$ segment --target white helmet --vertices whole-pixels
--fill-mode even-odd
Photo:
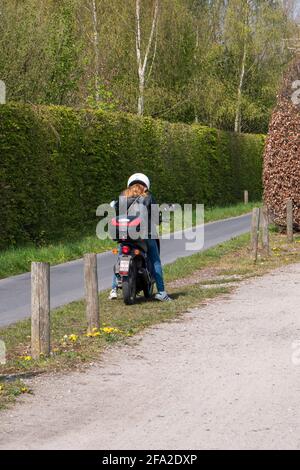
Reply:
[[[145,174],[141,173],[134,173],[128,180],[127,187],[128,187],[135,183],[139,183],[139,182],[143,184],[147,187],[148,191],[150,188],[150,181],[148,177]]]

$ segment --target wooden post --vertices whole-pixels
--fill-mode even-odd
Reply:
[[[293,201],[290,199],[288,199],[287,202],[287,238],[289,243],[292,243],[294,238],[293,235]]]
[[[34,359],[38,359],[41,353],[46,356],[50,354],[50,267],[49,263],[33,262],[31,265],[31,354]]]
[[[269,217],[268,208],[264,205],[262,211],[261,216],[262,236],[262,241],[263,251],[265,256],[269,256],[270,254],[270,247],[269,238],[270,240],[269,233]]]
[[[257,259],[258,250],[259,230],[260,209],[258,208],[254,208],[252,213],[251,234],[251,249],[254,261],[255,263]]]
[[[245,190],[244,193],[244,204],[248,204],[249,200],[249,195],[248,190]]]
[[[93,328],[99,328],[100,324],[99,317],[99,307],[98,286],[97,263],[97,255],[93,253],[84,255],[84,268],[85,290],[86,308],[86,312],[88,327],[88,332],[92,332]]]

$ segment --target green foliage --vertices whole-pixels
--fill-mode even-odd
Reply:
[[[109,111],[115,111],[118,103],[114,98],[112,91],[107,90],[105,86],[101,82],[98,86],[97,90],[94,89],[94,85],[89,87],[90,94],[87,98],[86,102],[87,102],[88,107],[96,110]]]
[[[47,28],[48,33],[47,42],[45,46],[45,54],[49,61],[49,67],[45,92],[42,103],[49,104],[54,102],[57,104],[70,104],[70,97],[74,95],[78,88],[78,82],[82,71],[82,67],[79,63],[79,58],[84,52],[82,41],[76,37],[76,17],[74,9],[74,0],[64,0],[55,5]]]
[[[234,130],[238,103],[241,113],[241,128],[243,132],[266,133],[272,108],[276,105],[276,96],[283,72],[292,55],[289,39],[298,37],[298,27],[292,11],[288,14],[281,0],[164,0],[159,2],[158,27],[150,49],[145,74],[145,115],[170,121],[190,123],[196,122],[226,130]],[[88,106],[106,111],[116,110],[136,113],[139,94],[139,86],[136,49],[136,0],[0,0],[0,76],[7,84],[7,101],[78,107]],[[141,0],[141,22],[142,56],[144,57],[151,29],[155,0]],[[238,92],[241,77],[244,50],[245,54],[245,72],[241,89],[241,103]],[[96,19],[93,13],[96,5]]]
[[[76,110],[65,107],[37,107],[13,104],[0,107],[0,248],[32,241],[39,245],[80,229],[84,225],[96,224],[95,212],[98,205],[115,198],[124,187],[129,174],[138,171],[146,172],[152,181],[153,189],[159,202],[188,203],[204,203],[209,206],[230,204],[241,200],[243,190],[248,189],[252,200],[260,200],[262,188],[261,177],[264,136],[246,135],[237,135],[198,125],[172,124],[150,118],[139,118],[133,115],[89,110]]]

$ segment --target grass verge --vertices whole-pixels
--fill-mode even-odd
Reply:
[[[205,208],[205,223],[208,223],[214,221],[232,217],[236,217],[242,215],[251,211],[255,207],[261,207],[261,202],[251,202],[246,205],[242,203],[234,205],[227,206],[225,207]]]
[[[100,293],[101,317],[101,329],[87,336],[86,332],[85,309],[83,301],[73,303],[53,311],[51,315],[51,329],[52,351],[50,358],[42,357],[35,361],[30,357],[30,320],[26,320],[0,330],[0,338],[5,342],[7,350],[7,361],[5,365],[0,366],[0,408],[12,402],[20,394],[30,392],[20,380],[26,380],[26,376],[44,372],[73,369],[98,359],[102,351],[113,343],[126,341],[130,337],[151,325],[171,320],[191,308],[219,295],[229,293],[233,288],[232,284],[236,284],[246,278],[261,275],[277,267],[295,262],[300,262],[300,237],[292,244],[286,244],[286,236],[276,233],[271,233],[272,256],[264,258],[260,253],[256,265],[252,261],[249,251],[249,236],[245,235],[193,256],[180,259],[165,268],[165,273],[168,289],[175,301],[171,303],[161,303],[139,299],[134,306],[125,306],[121,298],[113,302],[107,300],[107,292]]]
[[[28,393],[32,393],[30,389],[25,385],[23,381],[19,380],[14,380],[6,382],[0,382],[0,411],[6,408],[10,405],[14,403],[15,401],[20,395]]]
[[[42,246],[29,245],[21,247],[16,247],[0,251],[0,279],[29,271],[31,262],[36,261],[48,262],[52,265],[54,265],[80,258],[87,252],[94,252],[98,253],[109,250],[115,246],[116,244],[110,240],[99,240],[95,234],[95,227],[84,230],[82,234],[70,235],[62,241],[58,241]],[[250,203],[247,205],[241,204],[224,207],[222,208],[218,207],[205,210],[205,222],[209,222],[235,216],[241,215],[250,211],[253,207],[258,205],[258,203]]]

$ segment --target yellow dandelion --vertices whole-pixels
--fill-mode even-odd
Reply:
[[[107,334],[120,334],[123,332],[120,329],[112,327],[106,327],[102,329],[103,332]]]
[[[75,342],[78,340],[78,335],[72,334],[70,335],[69,336],[69,340]]]
[[[33,358],[29,355],[25,356],[20,356],[20,359],[26,361],[31,361],[32,359]]]
[[[21,389],[21,393],[28,393],[28,391],[29,391],[27,387],[22,387]]]
[[[89,332],[85,335],[88,337],[97,337],[101,335],[100,331],[91,331],[93,332]]]
[[[114,332],[114,328],[110,327],[104,327],[103,330],[104,333],[109,334],[113,333]]]

